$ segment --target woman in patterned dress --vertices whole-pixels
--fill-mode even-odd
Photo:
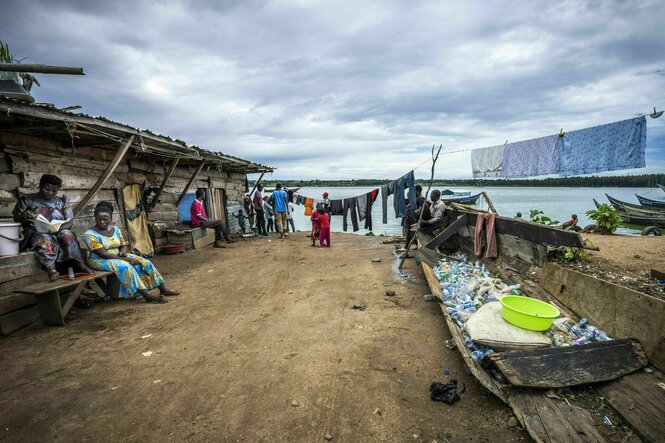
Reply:
[[[96,207],[94,213],[96,225],[84,233],[84,240],[90,252],[87,264],[94,269],[114,272],[120,282],[119,296],[123,298],[143,298],[149,303],[167,303],[163,296],[179,295],[178,292],[167,288],[161,275],[150,261],[137,255],[129,253],[129,248],[119,228],[115,227],[112,222],[113,206],[108,202],[99,202]],[[148,291],[158,287],[161,295],[155,296]]]
[[[72,261],[78,270],[82,272],[91,272],[84,262],[78,242],[71,228],[73,217],[73,213],[66,196],[56,196],[62,186],[62,181],[59,177],[49,174],[44,174],[40,179],[39,192],[21,196],[18,201],[13,211],[13,217],[15,222],[21,223],[24,237],[21,247],[21,251],[30,250],[35,252],[38,259],[42,265],[47,271],[51,280],[57,279],[59,275],[55,264]],[[34,220],[39,214],[49,221],[70,219],[68,223],[64,224],[57,233],[38,232]]]

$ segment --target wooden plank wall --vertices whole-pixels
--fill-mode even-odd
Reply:
[[[78,203],[95,183],[113,157],[118,145],[75,147],[76,156],[71,146],[47,139],[2,132],[0,136],[0,148],[3,153],[0,157],[0,219],[10,219],[15,200],[9,196],[18,189],[22,192],[37,192],[40,177],[45,173],[56,174],[64,180],[61,194],[67,195],[73,204]],[[114,220],[118,226],[124,227],[124,217],[118,215],[122,205],[121,189],[128,184],[140,184],[144,186],[159,186],[172,159],[150,156],[131,150],[96,196],[83,210],[75,222],[74,229],[79,234],[94,224],[93,209],[100,200],[112,201],[117,212]],[[156,248],[164,244],[163,230],[180,224],[175,203],[178,195],[184,188],[194,171],[195,166],[179,165],[169,180],[157,204],[148,215],[156,238]],[[212,164],[204,167],[192,185],[192,189],[201,188],[207,189],[224,188],[229,208],[241,204],[246,188],[246,177],[244,173],[219,170],[217,165]],[[236,222],[234,232],[239,230]]]

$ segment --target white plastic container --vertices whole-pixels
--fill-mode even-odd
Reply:
[[[21,227],[20,223],[6,222],[0,222],[0,256],[5,256],[18,255],[19,251],[20,227]]]

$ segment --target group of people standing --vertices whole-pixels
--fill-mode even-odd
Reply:
[[[275,190],[269,197],[263,195],[264,187],[260,184],[256,185],[256,190],[251,196],[246,194],[243,204],[245,214],[241,209],[236,217],[243,222],[240,224],[242,232],[245,232],[245,220],[249,220],[249,229],[256,228],[258,236],[268,236],[268,232],[276,232],[280,234],[280,238],[286,237],[290,231],[295,232],[295,224],[293,218],[294,207],[288,199],[288,195],[282,184],[278,183]]]

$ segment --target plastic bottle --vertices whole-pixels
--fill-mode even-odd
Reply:
[[[463,336],[463,340],[466,347],[470,349],[475,349],[475,347],[474,343],[470,337],[468,335],[464,334]]]

